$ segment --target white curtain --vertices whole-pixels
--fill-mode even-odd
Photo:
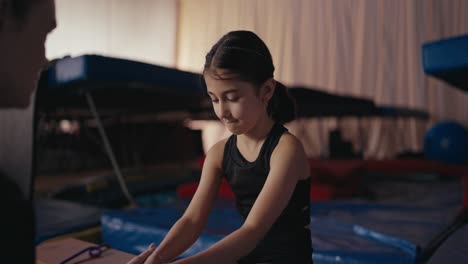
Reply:
[[[450,36],[468,33],[468,20],[464,17],[468,12],[468,1],[462,0],[440,1],[436,0],[237,0],[180,0],[177,67],[199,73],[204,63],[204,56],[209,49],[222,35],[231,30],[244,29],[255,31],[269,46],[276,66],[275,78],[289,85],[302,85],[335,93],[370,98],[378,104],[414,108],[428,111],[432,117],[429,123],[410,119],[366,119],[359,122],[355,119],[338,120],[331,118],[316,120],[299,120],[287,125],[302,140],[310,157],[326,154],[326,145],[329,128],[342,127],[345,138],[354,142],[356,149],[362,149],[366,157],[386,158],[404,150],[421,150],[425,130],[435,122],[442,119],[454,119],[468,125],[468,94],[424,75],[421,62],[421,46],[424,42]],[[204,142],[206,149],[226,134],[219,124],[204,125]]]
[[[58,27],[49,37],[46,45],[48,58],[52,59],[67,56],[75,56],[83,54],[96,54],[113,57],[117,57],[173,67],[175,66],[177,26],[177,1],[169,0],[56,0],[56,8]]]

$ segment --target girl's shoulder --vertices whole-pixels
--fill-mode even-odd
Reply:
[[[209,153],[218,154],[223,153],[224,151],[225,146],[227,141],[228,141],[229,137],[225,138],[220,140],[211,147],[208,151],[207,156]]]
[[[286,156],[293,156],[296,158],[296,162],[301,162],[306,159],[306,155],[305,150],[301,141],[294,135],[287,131],[284,132],[272,154],[272,159],[273,157],[281,159]]]
[[[220,140],[209,149],[206,155],[206,161],[209,161],[210,163],[218,166],[221,167],[222,162],[224,155],[224,151],[227,140],[228,142],[229,137]]]
[[[306,153],[303,146],[301,141],[295,136],[289,132],[285,132],[280,139],[277,146],[273,152],[270,160],[270,164],[271,168],[272,168],[278,164],[285,164],[281,162],[286,160],[289,165],[297,169],[297,179],[300,180],[305,179],[309,177],[309,165]]]
[[[287,131],[285,131],[282,135],[278,142],[278,144],[276,148],[279,148],[283,150],[288,150],[303,151],[304,149],[301,141],[294,135]]]

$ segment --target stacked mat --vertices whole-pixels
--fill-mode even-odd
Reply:
[[[366,202],[315,202],[311,204],[311,215],[312,237],[314,249],[312,255],[315,263],[416,263],[420,250],[450,222],[451,216],[445,211],[435,207],[406,206],[402,205],[388,205]],[[142,251],[151,243],[160,243],[171,227],[183,213],[188,203],[187,200],[175,200],[161,206],[126,210],[113,210],[105,212],[101,219],[103,242],[117,249],[137,254]],[[209,247],[242,225],[242,221],[231,201],[219,201],[210,215],[209,221],[202,235],[190,249],[183,253],[182,257],[191,256]]]

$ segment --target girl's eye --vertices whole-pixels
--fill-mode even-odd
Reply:
[[[239,97],[233,97],[231,98],[227,98],[227,100],[231,102],[235,102],[238,101]]]
[[[219,99],[211,99],[212,103],[218,103],[219,101]]]

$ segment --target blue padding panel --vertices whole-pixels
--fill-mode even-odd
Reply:
[[[117,110],[121,112],[140,110],[145,113],[169,111],[178,111],[195,112],[210,108],[209,100],[204,92],[203,78],[198,74],[140,62],[94,55],[83,55],[83,56],[61,59],[57,61],[43,73],[38,87],[36,99],[37,108],[46,111],[52,110],[89,109],[85,93],[91,94],[96,105],[99,110]],[[76,112],[71,111],[72,114],[76,115]]]
[[[311,213],[312,227],[312,238],[314,249],[313,258],[316,263],[414,263],[419,251],[419,246],[425,245],[432,238],[452,219],[442,210],[435,208],[423,208],[402,206],[379,205],[370,203],[354,202],[345,203],[341,202],[312,203]],[[159,243],[167,233],[169,229],[182,214],[185,208],[184,203],[177,202],[172,206],[134,209],[125,211],[119,210],[107,211],[102,218],[102,233],[104,242],[118,249],[134,253],[140,252],[152,242]],[[209,223],[202,236],[183,256],[190,256],[208,247],[240,226],[242,221],[232,205],[218,204],[214,209],[210,217]]]
[[[53,200],[36,200],[35,205],[36,227],[36,243],[39,243],[50,238],[74,232],[82,231],[88,228],[99,226],[102,213],[102,209],[98,208],[65,201]]]
[[[446,240],[434,254],[428,262],[428,264],[446,264],[444,263],[457,264],[468,263],[468,224],[455,231],[447,240]]]
[[[80,86],[81,89],[100,89],[107,88],[101,84],[126,84],[125,89],[130,90],[142,87],[148,87],[162,89],[172,93],[191,94],[196,94],[200,93],[200,75],[193,73],[155,65],[134,61],[107,57],[95,55],[84,55],[82,56],[62,59],[56,62],[48,71],[48,88],[57,88],[64,89],[65,86],[78,83],[86,83],[86,86]],[[111,89],[115,89],[114,85]]]
[[[434,76],[443,80],[457,87],[468,90],[468,79],[465,77],[468,76],[468,35],[464,35],[462,36],[454,37],[426,43],[422,46],[422,53],[423,67],[426,74]]]
[[[363,228],[366,230],[375,232],[377,233],[361,233],[363,235],[372,237],[378,233],[387,234],[391,237],[402,238],[402,245],[397,241],[391,240],[381,240],[382,243],[388,243],[401,248],[412,251],[412,247],[415,245],[423,247],[445,227],[450,223],[454,216],[441,208],[436,207],[432,208],[400,205],[392,205],[376,204],[364,202],[326,202],[318,203],[314,202],[312,205],[312,216],[323,221],[331,222],[338,221],[348,224],[352,224],[356,230]],[[408,246],[405,241],[409,241],[412,245]],[[320,228],[316,231],[320,232]]]
[[[182,201],[177,201],[169,206],[154,208],[143,208],[127,210],[113,210],[105,212],[101,219],[103,242],[110,245],[114,248],[129,252],[136,254],[147,248],[149,244],[153,242],[159,244],[172,226],[182,215],[186,207],[186,203]],[[191,256],[207,248],[237,228],[241,226],[242,221],[237,212],[230,206],[230,202],[223,202],[218,204],[212,211],[207,225],[201,237],[195,242],[193,246],[184,253],[181,257]]]

